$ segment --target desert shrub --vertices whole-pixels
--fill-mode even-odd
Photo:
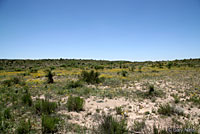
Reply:
[[[174,114],[174,107],[170,106],[170,105],[168,102],[167,104],[161,105],[159,106],[158,111],[159,114],[170,116],[170,115]]]
[[[138,68],[138,72],[140,72],[141,74],[142,70],[142,66],[139,66]]]
[[[4,70],[4,68],[2,67],[0,67],[0,70]]]
[[[154,91],[154,87],[155,86],[151,85],[149,87],[149,94],[152,94]]]
[[[83,99],[79,97],[77,97],[69,96],[67,103],[67,107],[68,111],[74,111],[78,112],[82,110],[83,110],[84,103],[85,103],[84,99]]]
[[[121,70],[121,74],[124,78],[125,77],[128,75],[128,72],[124,70],[122,72]]]
[[[171,69],[172,65],[173,65],[172,62],[168,62],[166,66],[168,69]]]
[[[28,93],[25,93],[22,97],[22,103],[28,105],[28,106],[32,106],[32,101],[31,94],[27,92]]]
[[[31,130],[31,124],[29,119],[27,123],[25,120],[21,120],[23,121],[20,121],[19,125],[18,125],[16,130],[16,134],[29,134]]]
[[[48,114],[54,113],[57,107],[57,103],[53,102],[49,102],[48,100],[37,100],[35,104],[35,110],[37,114],[43,114],[41,113]]]
[[[67,85],[67,88],[72,88],[83,87],[83,83],[82,85],[81,81],[74,81],[76,82],[72,81]]]
[[[3,81],[2,84],[9,87],[10,86],[14,84],[22,84],[19,82],[21,82],[19,78],[17,77],[13,77],[13,78],[6,80]]]
[[[81,76],[81,80],[82,80],[88,83],[89,84],[97,84],[101,82],[100,78],[99,77],[100,73],[96,72],[94,72],[93,70],[89,72],[85,71],[82,71]]]
[[[47,115],[42,115],[42,133],[44,134],[48,133],[52,133],[52,134],[58,131],[58,127],[60,119],[58,117],[54,117]]]
[[[189,101],[190,101],[195,105],[200,106],[200,97],[197,95],[193,95],[195,96],[190,97]]]
[[[104,66],[95,66],[95,68],[94,66],[95,70],[101,70],[99,69],[103,70],[104,68]]]
[[[174,101],[175,103],[179,103],[180,101],[180,97],[179,99],[178,95],[173,94],[172,97],[173,95]]]
[[[98,127],[97,133],[102,134],[123,134],[128,133],[127,125],[125,119],[118,120],[114,118],[110,115],[104,115],[102,118]]]
[[[29,72],[32,73],[37,73],[38,71],[38,69],[36,68],[30,68]]]
[[[10,108],[6,108],[3,113],[3,117],[6,119],[10,119],[12,117],[11,114]]]
[[[146,125],[144,120],[140,121],[134,121],[133,128],[133,130],[137,132],[141,132],[143,128],[144,130],[145,126]]]
[[[54,82],[53,77],[54,75],[51,70],[47,70],[47,75],[45,76],[49,79],[47,79],[47,83],[49,83],[49,84]]]
[[[115,109],[117,114],[120,115],[121,115],[123,111],[122,108],[123,107],[116,107]]]

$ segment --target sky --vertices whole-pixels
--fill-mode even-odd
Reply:
[[[195,58],[200,58],[200,0],[0,0],[0,59],[47,59],[53,58],[82,59],[113,60],[146,61],[169,60]]]

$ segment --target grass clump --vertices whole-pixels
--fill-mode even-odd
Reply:
[[[71,81],[67,86],[67,88],[72,88],[83,87],[83,83],[82,85],[81,81]]]
[[[41,115],[42,113],[47,114],[49,114],[54,113],[57,107],[57,103],[55,102],[50,102],[47,100],[37,100],[35,104],[35,109],[36,113]]]
[[[6,80],[3,81],[2,84],[9,87],[15,84],[23,84],[20,79],[20,78],[17,77],[13,77],[13,78]]]
[[[173,114],[174,114],[174,107],[170,106],[170,105],[168,102],[167,104],[161,105],[159,106],[158,113],[164,115],[169,116]]]
[[[114,118],[110,115],[104,115],[102,118],[100,123],[98,127],[97,133],[100,134],[123,134],[128,133],[127,125],[125,119],[118,120]]]
[[[10,108],[6,108],[3,113],[3,117],[6,119],[10,119],[12,117]]]
[[[42,115],[42,133],[44,134],[48,133],[52,133],[52,134],[58,131],[58,127],[60,119],[57,117],[52,117],[48,115]]]
[[[89,84],[97,84],[101,82],[100,77],[99,79],[100,73],[96,72],[95,73],[92,69],[90,72],[84,71],[82,71],[81,76],[81,80],[83,80],[83,81],[88,83]]]
[[[140,121],[134,121],[133,128],[133,130],[137,132],[141,132],[142,130],[143,129],[144,129],[146,125],[144,120]]]
[[[22,97],[22,103],[29,106],[32,106],[32,101],[31,94],[29,93],[25,93]]]
[[[29,134],[31,130],[31,124],[29,119],[27,123],[25,120],[23,120],[21,121],[20,122],[16,130],[16,134]]]
[[[123,112],[122,107],[117,107],[115,108],[117,115],[121,115]]]
[[[47,83],[50,83],[48,84],[53,83],[54,83],[53,77],[54,75],[51,70],[47,70],[47,75],[45,76],[49,79],[47,79]]]
[[[68,111],[74,111],[78,112],[84,109],[83,108],[85,102],[83,98],[77,97],[69,96],[67,103],[67,107]]]

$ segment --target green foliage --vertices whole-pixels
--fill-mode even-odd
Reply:
[[[151,85],[149,87],[149,94],[152,94],[154,91],[154,87],[155,86]]]
[[[49,102],[48,100],[37,100],[35,103],[35,110],[37,114],[41,115],[42,113],[47,114],[49,114],[54,113],[57,107],[57,103],[53,102]]]
[[[180,102],[180,98],[178,97],[179,96],[174,94],[173,97],[174,97],[174,101],[175,103],[179,103]]]
[[[100,78],[99,77],[100,73],[96,72],[94,72],[93,70],[89,72],[85,71],[82,71],[81,76],[81,80],[82,80],[88,83],[89,84],[97,84],[101,82]]]
[[[141,74],[142,70],[142,66],[139,66],[138,68],[138,72],[140,72]]]
[[[174,114],[174,107],[170,106],[170,105],[168,102],[167,104],[161,105],[159,106],[158,113],[164,115],[169,116],[173,114]]]
[[[134,121],[133,128],[133,130],[137,132],[141,132],[142,130],[143,129],[144,129],[146,125],[144,120],[140,121]]]
[[[42,115],[42,133],[44,134],[48,133],[52,133],[52,134],[57,132],[58,131],[58,127],[60,119],[58,117],[54,117],[47,115]]]
[[[166,66],[168,69],[172,69],[171,68],[173,64],[172,62],[168,62]]]
[[[32,101],[31,94],[27,92],[28,93],[25,93],[22,97],[22,103],[28,105],[28,106],[32,106]]]
[[[85,103],[84,99],[83,99],[79,97],[77,97],[69,96],[67,103],[68,112],[69,111],[74,111],[78,112],[82,110],[83,110],[84,103]]]
[[[3,117],[6,119],[10,119],[12,117],[11,114],[10,108],[6,108],[3,113]]]
[[[70,88],[68,89],[72,88],[83,87],[83,83],[82,85],[81,81],[74,81],[76,82],[72,81],[67,85],[67,88]]]
[[[121,70],[121,74],[124,78],[125,77],[128,75],[128,72],[124,70],[122,72]]]
[[[200,106],[200,97],[198,95],[194,95],[190,97],[189,101],[190,101],[195,105]]]
[[[48,78],[47,83],[50,83],[48,84],[53,83],[54,83],[53,77],[54,75],[51,70],[47,70],[47,74],[46,77]]]
[[[38,71],[38,69],[37,68],[33,68],[31,67],[29,71],[31,73],[37,73]]]
[[[123,113],[122,107],[116,107],[115,109],[117,114],[120,115]]]
[[[95,66],[95,68],[94,66],[95,70],[101,70],[99,69],[103,70],[104,68],[104,66]]]
[[[31,124],[29,119],[27,123],[25,120],[23,120],[21,121],[20,122],[16,130],[16,134],[29,134],[31,130]]]
[[[123,134],[128,133],[127,125],[125,119],[118,120],[113,118],[111,115],[104,115],[102,118],[100,123],[98,127],[98,132],[96,133],[103,134]]]
[[[21,84],[21,82],[19,78],[17,77],[13,77],[13,78],[6,80],[3,81],[2,84],[9,87],[14,84]]]

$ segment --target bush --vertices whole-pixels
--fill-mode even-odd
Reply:
[[[35,110],[37,114],[43,114],[41,113],[48,114],[54,113],[57,107],[57,103],[53,102],[49,102],[48,100],[37,100],[35,104]]]
[[[121,73],[123,77],[126,77],[128,73],[128,72],[123,70]]]
[[[97,133],[102,134],[123,134],[128,132],[126,121],[124,119],[120,120],[118,120],[114,119],[111,115],[104,115],[102,118],[102,119],[98,127]]]
[[[149,87],[149,94],[152,94],[154,91],[154,87],[155,86],[151,85]]]
[[[158,111],[159,114],[170,116],[172,114],[174,114],[174,107],[173,107],[168,104],[164,104],[166,105],[160,105]]]
[[[9,87],[10,86],[14,84],[21,84],[21,82],[19,78],[17,77],[12,78],[7,80],[4,80],[2,84]]]
[[[32,99],[30,93],[25,93],[22,97],[22,103],[28,105],[28,106],[32,106]]]
[[[58,131],[59,120],[60,119],[56,117],[52,117],[47,115],[42,115],[42,132],[43,134],[48,133],[54,133]]]
[[[71,81],[67,86],[67,88],[72,88],[83,87],[83,84],[79,81],[73,82],[75,81]]]
[[[9,108],[8,108],[4,110],[3,115],[5,119],[10,119],[11,117],[11,112]]]
[[[29,134],[31,129],[31,125],[30,120],[27,122],[23,120],[21,121],[20,121],[19,125],[16,130],[16,133],[19,134]]]
[[[99,69],[103,70],[104,68],[104,66],[95,66],[95,70],[101,70]]]
[[[68,112],[69,111],[74,111],[78,112],[82,110],[83,110],[84,102],[85,102],[84,99],[83,99],[79,97],[77,97],[69,96],[67,103]]]
[[[133,130],[137,132],[141,132],[143,128],[144,130],[145,126],[146,125],[144,120],[142,121],[134,121],[133,128]]]
[[[96,84],[100,83],[101,79],[100,81],[99,75],[101,75],[97,72],[94,72],[93,70],[89,72],[85,71],[82,71],[81,76],[81,80],[82,80],[88,83],[89,84]]]
[[[123,113],[122,107],[116,107],[115,109],[117,114],[120,115]]]
[[[55,75],[50,71],[52,70],[47,70],[47,74],[46,77],[48,78],[47,83],[48,83],[51,84],[49,83],[54,83],[53,76]]]

